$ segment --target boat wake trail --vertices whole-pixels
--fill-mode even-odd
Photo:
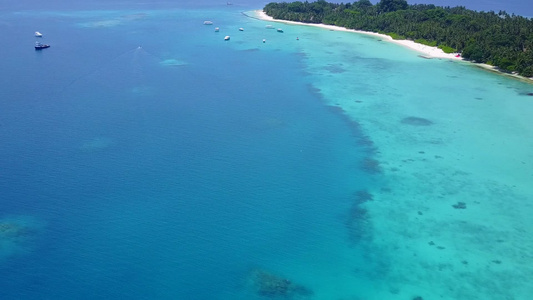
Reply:
[[[94,89],[99,87],[108,88],[132,88],[147,84],[149,73],[163,60],[156,55],[145,50],[141,45],[135,48],[124,52],[107,61],[103,62],[93,69],[82,73],[61,87],[58,93],[61,94],[73,89],[84,88],[84,87]]]

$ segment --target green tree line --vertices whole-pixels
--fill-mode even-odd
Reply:
[[[432,46],[436,46],[449,53],[460,52],[463,58],[471,61],[493,65],[506,72],[516,72],[522,76],[533,77],[533,20],[501,11],[478,12],[461,7],[439,7],[434,5],[420,4],[410,5],[404,0],[382,0],[374,5],[368,0],[361,0],[351,3],[329,3],[323,0],[319,0],[315,2],[301,1],[277,3],[273,2],[268,4],[264,7],[264,12],[273,18],[308,23],[319,23],[344,27],[352,29],[376,32],[387,34],[396,39],[406,39]]]

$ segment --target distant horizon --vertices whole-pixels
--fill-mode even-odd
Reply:
[[[132,3],[123,0],[115,1],[94,0],[81,3],[74,3],[65,0],[45,1],[23,1],[7,4],[0,4],[0,12],[3,10],[22,9],[26,10],[31,9],[41,10],[46,9],[75,9],[81,7],[86,7],[87,9],[106,8],[121,6],[133,7],[144,6],[153,6],[153,9],[168,7],[168,5],[179,7],[179,6],[194,7],[217,6],[226,5],[227,1],[215,0],[202,0],[196,1],[186,0],[179,3],[174,3],[170,1],[152,1],[148,3]],[[507,1],[501,0],[476,0],[472,1],[466,0],[408,0],[408,4],[433,4],[437,6],[463,6],[469,9],[480,11],[493,11],[497,12],[500,10],[530,18],[533,17],[533,2],[527,3],[520,0],[511,0]],[[253,0],[244,2],[238,1],[230,1],[234,7],[252,8],[260,9],[270,2],[284,2],[282,1],[274,1]],[[370,0],[374,5],[380,1],[374,0]],[[338,3],[345,1],[328,1]],[[288,3],[293,1],[284,1]]]
[[[475,0],[471,1],[467,0],[408,0],[408,4],[433,4],[437,6],[463,6],[469,9],[480,11],[493,11],[497,12],[501,10],[506,12],[510,14],[515,13],[513,14],[519,15],[530,18],[533,17],[533,2],[525,3],[525,1],[515,0],[504,1],[502,0],[491,0],[487,1],[481,0]]]

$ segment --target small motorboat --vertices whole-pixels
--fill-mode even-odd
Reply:
[[[280,27],[279,29],[278,27],[277,32],[283,33],[283,31]]]
[[[51,46],[47,44],[43,44],[39,42],[36,42],[35,45],[35,49],[37,50],[46,49],[44,48],[48,48]]]
[[[243,31],[245,30],[241,27],[240,29],[239,27],[239,31]]]
[[[266,39],[263,39],[263,43],[266,43]]]
[[[274,26],[272,25],[266,25],[265,28],[268,29],[274,29]]]
[[[211,21],[204,21],[204,23],[202,24],[207,25],[213,25],[213,22]]]
[[[35,33],[35,37],[42,37],[43,36],[42,33],[41,33],[37,31]]]
[[[216,27],[215,30],[215,32],[219,32],[219,27]]]
[[[230,39],[230,36],[225,36],[224,40],[227,41],[231,40]]]

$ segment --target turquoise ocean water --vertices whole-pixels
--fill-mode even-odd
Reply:
[[[2,8],[0,15],[3,43],[0,73],[0,299],[416,299],[528,299],[533,292],[533,245],[532,224],[533,170],[533,85],[460,62],[420,58],[417,52],[364,35],[262,21],[249,17],[264,4],[162,3],[145,4],[109,3],[74,7]],[[35,52],[33,31],[43,32],[42,41],[53,46]],[[284,34],[265,28],[266,24],[284,28]],[[203,20],[212,20],[214,25],[203,25]]]

